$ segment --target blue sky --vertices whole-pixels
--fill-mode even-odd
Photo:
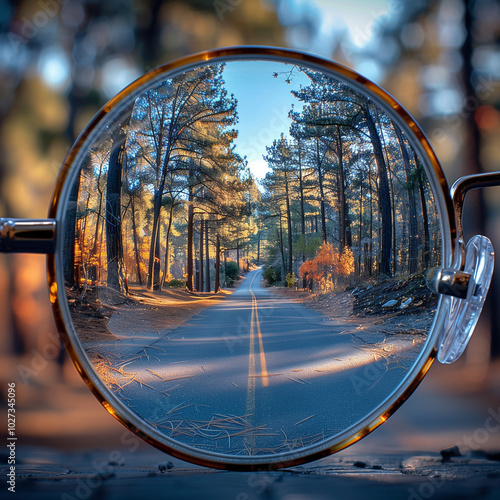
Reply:
[[[235,142],[238,153],[242,156],[246,156],[251,170],[257,178],[263,178],[268,169],[262,157],[266,152],[265,147],[271,145],[274,139],[278,138],[283,131],[287,136],[291,121],[287,116],[293,103],[296,111],[301,111],[302,103],[292,96],[291,90],[299,89],[300,84],[307,85],[310,80],[301,73],[294,70],[291,84],[285,83],[286,75],[280,73],[277,78],[273,78],[273,73],[288,72],[293,66],[281,63],[266,61],[233,61],[226,64],[224,72],[225,86],[229,94],[233,93],[238,101],[238,108],[239,121],[236,127],[239,131],[239,137]]]

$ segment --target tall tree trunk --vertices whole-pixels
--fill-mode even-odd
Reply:
[[[339,215],[339,239],[340,243],[339,248],[339,252],[342,253],[346,245],[347,212],[345,189],[344,169],[343,162],[343,144],[340,127],[337,127],[336,132],[335,140],[336,154],[338,161],[337,175],[338,193]]]
[[[286,172],[285,173],[285,182],[286,204],[286,208],[287,226],[288,236],[287,234],[288,244],[288,265],[287,274],[293,274],[293,269],[292,234],[292,223],[290,203],[289,190],[289,184]]]
[[[260,265],[260,253],[261,235],[261,230],[259,226],[257,236],[258,239],[257,242],[257,265]],[[259,225],[260,227],[260,222]]]
[[[280,209],[279,222],[279,229],[278,236],[279,246],[281,257],[281,281],[284,281],[286,277],[285,272],[286,267],[285,266],[285,258],[283,244],[283,233],[282,222],[281,211]]]
[[[69,198],[66,211],[65,210],[64,226],[65,226],[63,234],[64,240],[63,264],[65,281],[68,286],[73,286],[76,284],[75,275],[75,245],[77,244],[76,233],[77,209],[77,205],[80,188],[80,175],[78,175],[72,186],[69,194]]]
[[[225,249],[224,252],[224,285],[226,288],[228,284],[227,279],[227,249]]]
[[[173,218],[174,203],[172,202],[169,213],[169,219],[166,233],[165,238],[165,247],[164,266],[164,270],[162,282],[162,286],[166,285],[169,275],[169,258],[170,246],[169,246],[171,230]]]
[[[218,293],[220,290],[220,252],[221,254],[220,245],[220,240],[218,232],[216,235],[216,240],[215,261],[215,276],[214,293]]]
[[[161,261],[160,258],[160,239],[161,231],[160,233],[161,226],[159,222],[157,226],[156,244],[155,242],[154,256],[153,279],[153,290],[159,290],[160,288]]]
[[[240,266],[240,252],[239,241],[239,237],[237,237],[236,242],[236,258],[237,268],[239,272]]]
[[[140,286],[143,285],[141,273],[140,268],[140,257],[139,244],[139,240],[137,232],[137,227],[135,213],[135,204],[133,195],[131,195],[131,205],[132,223],[132,227],[134,246],[134,252],[136,264],[136,269],[137,279]]]
[[[383,154],[385,150],[385,155],[383,155],[384,160],[387,167],[387,172],[389,187],[391,205],[392,217],[391,215],[392,223],[391,229],[392,233],[392,240],[391,265],[392,275],[395,275],[397,271],[397,258],[396,222],[397,218],[395,196],[393,182],[393,177],[391,169],[389,167],[389,160],[387,147],[380,119],[380,115],[377,108],[375,108],[376,121],[380,132],[378,136],[381,142],[381,146],[383,146]]]
[[[374,152],[375,161],[377,166],[379,207],[381,222],[381,251],[379,267],[381,273],[387,276],[392,276],[391,266],[392,252],[392,207],[387,168],[383,153],[380,137],[377,132],[373,118],[370,111],[368,102],[367,101],[364,110],[364,114],[368,129]]]
[[[123,246],[121,216],[122,174],[126,159],[126,134],[124,127],[129,123],[130,115],[125,122],[115,132],[112,139],[112,148],[109,160],[106,197],[106,236],[107,258],[107,285],[125,295],[128,292],[125,274],[123,255]]]
[[[361,260],[362,251],[361,253],[362,247],[362,243],[363,209],[363,182],[362,175],[360,175],[360,189],[359,212],[359,230],[358,243],[359,247],[358,266],[358,272],[360,276],[364,274],[362,271]]]
[[[149,255],[147,288],[151,289],[153,286],[155,275],[155,257],[160,258],[157,254],[157,243],[159,236],[159,220],[161,208],[162,195],[162,191],[157,190],[154,195],[153,218],[153,225],[151,234],[150,251]]]
[[[204,228],[205,222],[203,218],[204,217],[200,217],[199,243],[199,267],[198,284],[197,288],[199,292],[204,292],[204,235],[205,233]]]
[[[372,176],[371,165],[369,165],[369,186],[370,198],[369,229],[369,245],[368,250],[369,254],[368,261],[368,267],[369,271],[368,275],[370,279],[373,274],[373,181]]]
[[[319,139],[316,139],[316,146],[317,168],[318,180],[320,199],[320,204],[321,226],[322,238],[323,244],[327,242],[326,216],[326,208],[324,186],[324,175],[321,166],[319,147]]]
[[[425,198],[425,192],[422,177],[423,168],[420,164],[418,158],[414,152],[414,158],[415,166],[417,174],[417,184],[419,192],[420,198],[420,203],[422,212],[423,234],[424,238],[423,245],[423,266],[424,270],[429,268],[431,264],[430,259],[430,243],[429,220],[427,206]]]
[[[302,150],[299,142],[298,168],[299,192],[300,205],[301,221],[301,229],[303,250],[302,253],[302,263],[304,263],[306,259],[305,255],[306,235],[306,223],[305,212],[304,189],[303,183],[302,160]],[[302,288],[306,288],[307,284],[306,276],[304,274],[302,282]]]
[[[189,291],[194,291],[193,274],[194,274],[193,263],[193,246],[194,240],[193,236],[194,228],[194,218],[193,195],[193,188],[191,185],[189,188],[189,203],[188,210],[187,233],[187,239],[186,266],[187,280],[186,285]]]
[[[206,264],[205,268],[206,276],[205,282],[206,286],[206,292],[210,292],[211,288],[210,271],[210,265],[209,242],[209,228],[208,221],[205,221],[205,252]]]
[[[419,241],[417,207],[416,206],[417,196],[415,188],[415,180],[412,174],[412,169],[408,152],[402,133],[398,126],[395,124],[393,125],[399,143],[405,169],[406,183],[406,190],[408,197],[409,219],[409,234],[408,257],[409,273],[413,274],[417,272],[419,267],[418,256],[419,251],[418,244]]]
[[[99,258],[100,256],[101,249],[99,245],[99,229],[101,225],[103,198],[103,191],[100,185],[102,174],[102,161],[100,164],[99,172],[96,183],[96,187],[99,197],[98,208],[97,208],[93,247],[91,252],[94,257],[94,262],[97,255],[99,252]],[[90,279],[95,282],[98,278],[98,270],[95,263],[89,266],[89,275]],[[99,266],[100,268],[100,261]]]

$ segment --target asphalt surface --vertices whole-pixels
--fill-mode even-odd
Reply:
[[[110,359],[119,388],[112,386],[116,394],[131,408],[162,432],[180,442],[204,450],[233,455],[258,455],[290,451],[330,437],[353,425],[384,400],[396,387],[419,351],[411,339],[389,338],[383,335],[363,332],[350,320],[334,321],[289,299],[278,296],[261,285],[261,269],[249,273],[237,290],[218,304],[206,309],[175,330],[135,332],[131,335],[123,333],[128,320],[123,314],[110,318],[109,329],[122,339],[100,347],[100,352]]]

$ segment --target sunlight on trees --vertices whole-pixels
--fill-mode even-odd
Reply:
[[[314,259],[306,261],[301,265],[299,273],[301,278],[305,279],[311,291],[315,283],[319,291],[335,291],[338,284],[345,285],[348,283],[347,277],[354,273],[354,256],[352,250],[347,247],[341,253],[329,243],[323,243]]]
[[[438,261],[439,227],[431,189],[422,166],[404,133],[377,105],[352,87],[318,72],[297,66],[273,74],[274,78],[282,78],[284,86],[290,86],[292,94],[303,107],[293,106],[289,114],[292,120],[291,128],[266,148],[267,154],[262,156],[271,168],[264,181],[266,209],[262,216],[267,232],[270,265],[279,266],[282,277],[298,274],[302,280],[298,287],[326,291],[347,285],[350,280],[338,279],[355,273],[360,281],[391,279],[421,272]]]
[[[379,106],[350,86],[315,70],[278,63],[269,65],[268,79],[282,79],[283,90],[296,98],[280,135],[264,148],[263,158],[269,168],[264,180],[255,179],[238,150],[238,99],[248,99],[252,94],[252,85],[242,85],[229,94],[224,78],[230,62],[199,67],[160,82],[137,97],[134,103],[120,112],[112,125],[104,129],[88,152],[69,196],[78,202],[67,212],[65,235],[70,250],[65,255],[67,285],[82,287],[106,287],[127,296],[130,286],[160,291],[171,282],[177,287],[184,283],[189,292],[217,292],[235,282],[239,274],[265,263],[267,282],[321,292],[339,291],[370,281],[394,280],[423,272],[438,262],[440,245],[438,216],[426,172],[405,134]]]

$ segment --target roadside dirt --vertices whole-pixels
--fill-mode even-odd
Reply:
[[[106,289],[89,288],[83,296],[80,291],[67,290],[69,304],[72,318],[80,339],[84,343],[118,339],[108,330],[108,322],[111,315],[134,312],[134,321],[138,323],[144,322],[152,329],[176,328],[204,309],[216,304],[235,291],[245,278],[243,277],[236,282],[234,288],[223,289],[216,294],[212,292],[190,292],[185,289],[165,289],[161,291],[152,291],[139,287],[129,287],[129,295],[125,296]]]
[[[358,325],[359,328],[370,326],[370,332],[375,333],[420,335],[426,335],[430,329],[434,315],[435,307],[418,307],[402,309],[393,309],[383,312],[372,309],[361,313],[357,303],[356,296],[350,291],[326,293],[312,293],[308,291],[298,290],[280,287],[270,287],[271,291],[276,294],[298,302],[324,315],[333,320],[337,320]],[[382,299],[375,287],[373,287],[372,300],[380,302]],[[365,295],[364,300],[368,300]]]

